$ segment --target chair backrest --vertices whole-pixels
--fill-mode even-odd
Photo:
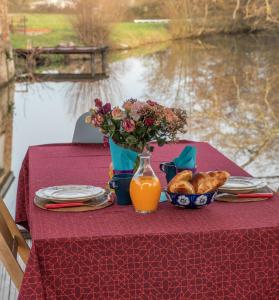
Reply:
[[[23,272],[17,260],[17,253],[19,255],[25,264],[26,264],[29,257],[30,251],[29,247],[21,234],[7,208],[2,198],[0,198],[0,259],[5,267],[16,287],[19,289],[23,278]]]
[[[88,112],[79,117],[79,119],[77,120],[75,128],[72,142],[75,143],[85,143],[96,144],[103,143],[103,141],[104,135],[100,132],[98,128],[94,128],[92,125],[88,124],[85,123],[85,118],[91,114]]]

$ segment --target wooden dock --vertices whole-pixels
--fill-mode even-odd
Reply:
[[[78,47],[72,46],[74,47],[38,47],[30,49],[14,49],[14,52],[18,55],[24,55],[26,56],[36,52],[39,54],[91,54],[105,53],[108,49],[108,46],[96,47]]]
[[[9,275],[6,271],[0,260],[0,300],[16,300],[18,297],[18,291],[11,280],[10,276]],[[19,263],[24,271],[25,268],[25,266],[24,263],[20,260],[22,259],[18,258]],[[31,239],[27,240],[27,244],[31,247],[32,243]]]
[[[0,299],[3,300],[16,300],[18,296],[18,292],[11,280],[9,276],[1,262],[0,263]]]
[[[17,75],[16,82],[95,82],[101,80],[108,79],[109,77],[108,75],[100,73],[101,74],[95,74],[93,77],[91,74],[87,74],[81,73],[82,74],[61,73],[56,74],[44,73],[32,73],[34,74],[29,74],[18,76]]]
[[[97,74],[106,74],[107,70],[107,58],[108,46],[96,47],[62,47],[40,47],[29,49],[14,49],[14,53],[16,58],[22,58],[26,60],[28,70],[34,70],[37,64],[37,60],[43,55],[63,55],[66,62],[68,55],[88,55],[90,59],[91,65],[91,71],[90,76],[94,77]],[[101,73],[97,73],[96,68],[96,59],[99,55],[101,59],[101,69],[102,69]],[[88,75],[90,74],[85,74]]]

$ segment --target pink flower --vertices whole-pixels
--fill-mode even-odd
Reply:
[[[128,101],[124,102],[123,107],[125,110],[130,111],[132,107],[134,102],[136,101],[132,100],[126,100]]]
[[[135,122],[133,120],[129,119],[126,119],[122,121],[122,126],[126,132],[130,132],[129,133],[134,131],[135,129]]]
[[[112,111],[112,118],[115,120],[120,120],[124,118],[125,116],[124,112],[118,107],[115,107]]]
[[[101,107],[102,109],[102,101],[100,99],[96,98],[95,101],[95,106],[100,109]]]
[[[107,103],[103,106],[102,111],[104,114],[105,114],[111,111],[111,104],[109,103]]]
[[[167,122],[171,123],[172,122],[177,121],[178,118],[177,117],[173,111],[169,108],[166,108],[165,111],[165,115]]]
[[[134,121],[138,121],[139,120],[141,116],[138,112],[134,111],[131,111],[129,115]]]
[[[94,117],[93,115],[92,122],[95,127],[99,127],[103,124],[104,120],[104,117],[100,114],[96,114]]]
[[[145,103],[141,101],[137,101],[133,103],[131,107],[131,111],[134,112],[138,112],[146,106],[146,103]]]
[[[141,111],[145,106],[146,108],[146,104],[144,102],[138,101],[136,102],[134,102],[131,107],[130,111],[130,115],[133,120],[138,121],[140,119],[141,115]]]
[[[152,126],[153,125],[155,121],[151,118],[147,118],[144,120],[144,124],[147,126]]]

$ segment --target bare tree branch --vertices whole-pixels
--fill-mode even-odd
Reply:
[[[236,6],[233,13],[233,19],[236,19],[237,13],[239,11],[240,7],[240,0],[235,0],[237,1]]]

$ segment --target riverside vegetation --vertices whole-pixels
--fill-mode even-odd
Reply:
[[[27,21],[27,34],[25,35],[16,32],[11,35],[12,44],[14,48],[25,48],[30,41],[33,47],[52,46],[56,46],[62,43],[70,43],[72,42],[77,45],[82,45],[84,44],[77,36],[72,25],[70,17],[68,15],[58,14],[25,14]],[[113,49],[134,48],[146,44],[157,42],[164,42],[170,40],[171,36],[165,24],[150,24],[146,23],[142,24],[138,24],[131,22],[121,22],[117,23],[113,23],[109,35],[109,39],[107,42]],[[14,17],[19,17],[21,14],[13,14]],[[48,28],[48,32],[44,32],[42,31]],[[41,28],[42,33],[39,32]]]
[[[172,39],[193,38],[210,34],[223,33],[255,32],[265,30],[279,30],[279,1],[263,0],[179,0],[170,1],[164,0],[137,1],[143,8],[150,7],[149,14],[143,13],[143,17],[157,17],[170,19],[169,24],[155,23],[136,24],[131,21],[134,17],[141,17],[141,14],[132,16],[126,13],[125,0],[114,2],[107,0],[77,0],[75,12],[71,14],[27,14],[27,35],[16,33],[12,35],[13,46],[24,48],[30,40],[33,46],[55,46],[63,42],[73,42],[78,45],[94,45],[107,44],[114,49],[133,48],[143,45],[156,42],[164,42]]]

